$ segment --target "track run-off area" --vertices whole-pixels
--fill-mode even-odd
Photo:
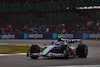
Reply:
[[[48,57],[39,57],[38,59],[34,59],[34,60],[29,57],[25,57],[27,56],[25,54],[19,55],[13,54],[15,55],[0,56],[0,67],[100,67],[100,40],[83,40],[83,43],[87,45],[88,47],[88,54],[87,58],[77,58],[79,57],[68,59],[63,59],[59,58],[55,59],[52,59]],[[18,45],[29,46],[36,43],[43,44],[51,44],[52,41],[55,41],[53,40],[0,40],[0,45]],[[88,65],[89,66],[84,66],[84,65]],[[99,66],[94,66],[97,65]]]

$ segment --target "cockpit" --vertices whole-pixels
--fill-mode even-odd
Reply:
[[[60,42],[56,42],[55,45],[60,45],[61,43]]]

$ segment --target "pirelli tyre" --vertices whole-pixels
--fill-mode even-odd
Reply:
[[[68,45],[62,45],[61,48],[61,50],[63,54],[63,58],[65,59],[69,59],[70,57],[70,49]]]
[[[78,45],[77,52],[78,57],[81,58],[86,58],[88,54],[88,47],[84,44],[80,45]]]
[[[33,59],[37,59],[39,57],[37,56],[33,56],[32,53],[39,53],[40,51],[40,47],[37,45],[32,45],[30,49],[30,57]]]

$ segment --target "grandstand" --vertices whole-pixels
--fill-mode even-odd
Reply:
[[[31,32],[48,32],[74,32],[79,31],[83,32],[86,31],[100,31],[99,26],[100,12],[99,8],[100,4],[100,0],[8,0],[0,0],[0,28],[1,33],[18,32],[18,33]],[[88,28],[87,24],[88,22],[93,22]]]
[[[92,8],[91,9],[95,8],[99,8],[100,4],[100,0],[8,0],[10,1],[6,0],[1,0],[0,3],[0,11],[12,11],[21,10],[19,11],[28,10],[44,10],[57,9],[55,10],[62,9],[73,9],[71,8],[80,9],[81,8],[85,9],[88,8],[86,9],[90,8],[88,9]]]

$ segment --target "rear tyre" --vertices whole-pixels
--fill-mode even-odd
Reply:
[[[81,58],[86,58],[88,54],[88,47],[84,44],[80,45],[78,45],[77,52],[78,57]]]
[[[32,53],[39,53],[40,51],[40,49],[38,45],[32,45],[30,49],[30,57],[33,59],[37,59],[39,57],[37,56],[33,56]]]

